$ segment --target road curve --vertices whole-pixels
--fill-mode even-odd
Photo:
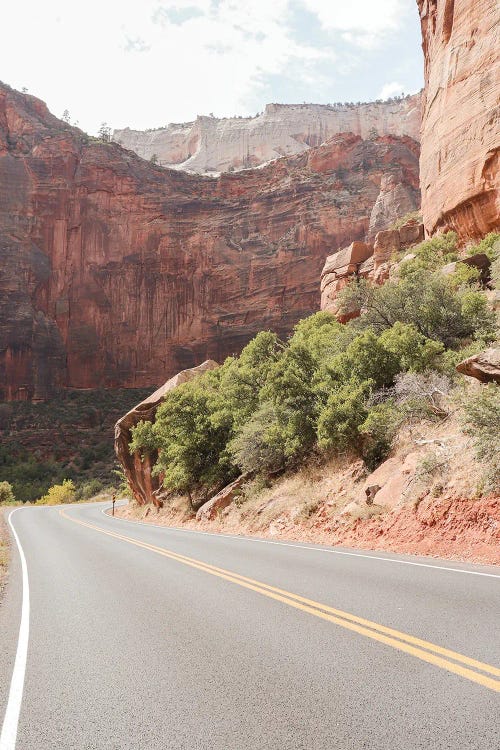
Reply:
[[[58,508],[21,508],[9,517],[20,546],[13,541],[12,571],[0,613],[0,720],[3,724],[0,750],[112,749],[267,750],[441,750],[497,750],[500,746],[500,569],[388,554],[384,555],[297,544],[284,544],[136,524],[104,515],[99,503]]]

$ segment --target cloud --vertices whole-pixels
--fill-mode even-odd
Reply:
[[[383,86],[379,94],[378,98],[383,99],[387,99],[394,96],[398,96],[405,92],[405,87],[401,83],[393,81],[394,82],[387,83]]]
[[[5,34],[0,47],[0,65],[4,81],[18,88],[26,85],[32,93],[44,99],[57,116],[67,108],[85,129],[95,133],[104,119],[115,127],[146,128],[190,119],[212,111],[220,116],[253,114],[265,104],[264,96],[280,102],[282,90],[289,92],[287,100],[336,100],[335,90],[339,83],[354,77],[369,53],[397,31],[410,6],[415,11],[414,0],[315,0],[140,0],[87,0],[84,5],[63,0],[24,0],[20,3],[8,3],[2,11],[4,28],[22,29],[22,34]],[[314,36],[321,29],[321,44]],[[348,84],[345,98],[351,96]],[[372,94],[382,85],[379,80]]]
[[[324,29],[339,31],[346,42],[363,47],[372,47],[382,42],[385,37],[399,28],[407,5],[406,0],[302,0],[303,5],[317,16]]]

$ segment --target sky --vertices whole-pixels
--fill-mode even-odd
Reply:
[[[198,114],[219,116],[252,115],[263,110],[266,103],[331,103],[339,101],[366,101],[417,91],[424,85],[419,19],[415,0],[85,0],[18,0],[2,6],[2,42],[0,46],[0,81],[44,99],[55,116],[69,110],[71,122],[94,135],[104,121],[113,128],[126,127],[144,129],[194,120]]]

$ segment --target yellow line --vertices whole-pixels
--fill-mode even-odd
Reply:
[[[500,681],[474,671],[470,667],[500,677],[500,669],[424,640],[329,606],[270,585],[212,565],[196,559],[110,531],[86,522],[72,518],[62,508],[59,513],[68,520],[104,534],[156,553],[241,586],[315,616],[377,641],[477,683],[500,693]]]

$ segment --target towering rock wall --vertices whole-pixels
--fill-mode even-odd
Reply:
[[[418,141],[421,120],[420,93],[397,101],[350,105],[290,105],[268,104],[263,113],[255,117],[241,118],[228,118],[198,117],[196,121],[147,131],[138,131],[127,128],[114,131],[113,139],[148,160],[154,155],[162,165],[199,173],[218,172],[257,166],[274,159],[303,152],[326,141],[337,134],[351,132],[366,139],[376,133],[381,136],[387,135],[408,136]]]
[[[425,86],[423,102],[421,169],[422,210],[427,233],[448,229],[455,229],[462,239],[475,238],[500,227],[500,172],[499,167],[500,131],[500,5],[498,0],[417,0],[420,13],[425,64]]]
[[[0,399],[45,398],[54,386],[93,387],[150,386],[210,358],[219,362],[237,351],[261,329],[272,329],[285,336],[299,319],[320,307],[317,280],[326,256],[338,247],[367,235],[372,211],[388,175],[394,175],[418,205],[418,143],[407,137],[390,136],[367,141],[348,133],[297,156],[280,159],[260,169],[208,178],[156,167],[115,144],[100,143],[51,116],[41,101],[0,86]]]

